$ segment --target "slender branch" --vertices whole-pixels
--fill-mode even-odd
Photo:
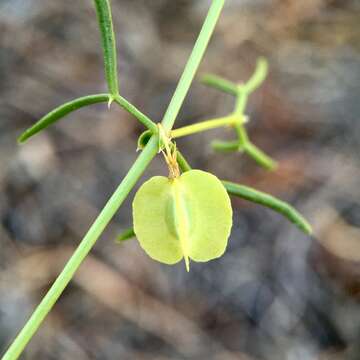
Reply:
[[[268,170],[274,170],[277,166],[277,162],[256,146],[250,141],[247,131],[244,124],[239,123],[235,124],[235,128],[238,138],[239,145],[238,150],[242,150],[248,155],[256,161],[259,165]],[[257,66],[256,70],[254,74],[250,79],[247,84],[238,86],[238,93],[234,113],[240,116],[244,116],[245,110],[247,103],[250,89],[253,92],[256,88],[265,78],[267,71],[267,63],[264,59],[260,59]]]
[[[249,95],[245,90],[244,86],[242,85],[238,85],[237,88],[237,95],[234,109],[234,113],[240,114],[244,114],[248,100]]]
[[[146,127],[154,134],[157,133],[158,129],[156,124],[148,117],[145,115],[132,104],[124,98],[119,95],[118,95],[114,97],[114,101],[127,111],[134,116]]]
[[[239,150],[240,150],[244,149],[249,142],[250,142],[247,131],[244,125],[242,124],[237,124],[236,123],[235,128],[238,138]]]
[[[110,2],[109,0],[94,0],[98,21],[101,34],[101,39],[103,52],[105,73],[109,91],[112,96],[112,98],[119,94],[118,78],[117,69],[117,55],[115,35],[114,33],[113,26],[111,11]]]
[[[240,86],[238,86],[238,90],[235,107],[234,109],[234,113],[239,115],[240,116],[244,116],[245,112],[246,105],[248,100],[248,95],[245,91],[244,92]],[[246,129],[243,125],[244,124],[236,124],[235,127],[239,142],[239,146],[243,148],[249,141],[248,135]]]
[[[301,230],[307,234],[311,234],[312,230],[311,226],[303,216],[294,208],[290,205],[270,195],[247,186],[241,185],[226,181],[222,181],[225,187],[229,194],[237,196],[250,201],[267,207],[272,209],[286,217],[289,221],[293,223]]]
[[[87,233],[75,252],[70,259],[41,302],[24,327],[20,332],[1,360],[16,360],[21,354],[23,350],[56,302],[80,265],[104,230],[107,225],[146,168],[158,151],[159,141],[157,134],[152,137],[123,180]],[[211,6],[198,40],[195,46],[190,59],[186,66],[182,76],[164,117],[163,124],[167,131],[171,131],[177,115],[191,84],[193,77],[202,58],[210,37],[214,29],[215,24],[219,16],[225,0],[214,0]],[[105,4],[105,1],[95,1],[98,7]],[[106,9],[100,8],[98,10],[106,11]]]
[[[79,99],[72,100],[56,108],[43,117],[37,122],[18,137],[18,142],[21,143],[25,142],[28,139],[41,131],[62,118],[68,114],[76,110],[89,105],[99,103],[105,102],[109,101],[109,94],[97,94],[95,95],[90,95],[78,98]]]
[[[236,96],[238,93],[238,89],[237,85],[232,82],[225,79],[216,75],[210,74],[206,74],[202,76],[201,81],[204,84],[208,86],[212,87],[229,94]]]
[[[204,121],[172,130],[171,135],[172,138],[177,138],[187,136],[192,134],[201,132],[221,127],[228,126],[232,126],[239,123],[243,123],[244,119],[238,116],[231,115],[225,117]]]
[[[171,129],[178,114],[182,104],[187,94],[194,77],[202,59],[221,12],[224,5],[224,0],[213,0],[205,21],[203,25],[198,38],[180,79],[174,95],[164,116],[162,123],[167,132]]]
[[[35,333],[42,322],[54,305],[72,278],[74,274],[91,249],[121,205],[150,162],[157,153],[158,147],[158,141],[156,137],[153,137],[134,163],[131,168],[99,215],[62,271],[28,321],[16,338],[2,359],[3,360],[14,360],[18,358],[25,347]]]

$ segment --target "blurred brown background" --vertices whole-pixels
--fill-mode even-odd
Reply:
[[[212,72],[236,81],[246,80],[253,70],[257,57],[262,54],[270,60],[270,74],[264,86],[252,97],[247,111],[251,118],[249,129],[251,138],[281,163],[277,172],[268,173],[240,154],[217,155],[210,150],[209,142],[216,137],[231,138],[231,132],[220,130],[179,140],[178,144],[193,166],[213,172],[219,176],[267,191],[295,205],[310,221],[316,230],[313,238],[306,237],[277,213],[243,201],[234,200],[234,227],[227,253],[221,259],[205,264],[192,263],[190,274],[186,274],[183,263],[170,267],[151,261],[134,240],[120,246],[113,243],[117,233],[131,224],[131,196],[124,205],[23,355],[23,359],[192,359],[290,360],[360,359],[360,2],[356,0],[228,0],[200,72]],[[0,0],[0,269],[0,349],[2,353],[33,310],[135,158],[136,140],[142,129],[136,121],[114,104],[109,112],[104,104],[80,110],[22,146],[16,145],[16,136],[55,106],[78,96],[106,91],[96,18],[91,1]],[[118,44],[119,70],[122,94],[155,120],[161,119],[196,37],[210,1],[192,0],[112,0],[113,14]],[[193,84],[176,126],[228,113],[233,108],[233,99],[198,83]],[[143,178],[156,174],[166,174],[164,162],[159,156]]]

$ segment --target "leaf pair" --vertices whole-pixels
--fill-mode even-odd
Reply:
[[[191,170],[174,179],[158,176],[152,178],[143,184],[136,194],[133,204],[133,211],[134,231],[141,246],[150,257],[160,262],[168,264],[175,264],[184,258],[188,272],[189,270],[189,261],[205,262],[219,257],[225,252],[232,225],[232,211],[230,199],[221,181],[212,174],[198,170]]]

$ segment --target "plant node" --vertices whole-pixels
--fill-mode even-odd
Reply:
[[[180,175],[180,171],[179,166],[177,160],[177,148],[175,143],[171,142],[171,136],[167,134],[164,128],[161,124],[158,124],[159,132],[159,151],[163,154],[169,170],[169,178],[172,179],[178,178]]]

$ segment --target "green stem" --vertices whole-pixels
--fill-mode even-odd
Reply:
[[[187,94],[196,72],[199,66],[204,54],[221,12],[224,5],[224,0],[213,0],[210,8],[197,40],[181,77],[174,95],[164,116],[162,123],[165,130],[170,131],[178,114],[182,104]]]
[[[105,74],[108,86],[109,91],[113,99],[119,93],[118,79],[117,68],[117,54],[115,36],[113,26],[110,3],[109,0],[94,0],[100,30],[101,34],[101,39],[103,51]]]
[[[135,117],[146,127],[154,134],[157,133],[158,129],[157,125],[149,118],[128,101],[124,98],[119,95],[118,95],[114,97],[114,101]]]
[[[245,126],[241,124],[237,124],[236,123],[235,128],[238,138],[239,149],[241,150],[246,147],[246,146],[250,141]]]
[[[246,105],[248,100],[248,95],[243,89],[241,86],[238,86],[238,90],[234,112],[236,114],[238,114],[238,116],[244,116],[245,112]],[[240,146],[245,146],[249,141],[248,137],[247,132],[243,124],[236,124],[235,128],[238,136]]]
[[[114,215],[148,165],[158,151],[159,141],[158,136],[154,135],[150,140],[100,214],[52,286],[26,324],[20,332],[1,360],[15,360],[19,357],[23,350],[70,281],[78,268],[104,230],[106,226]],[[224,0],[214,0],[211,6],[198,40],[196,44],[164,117],[163,122],[163,126],[170,132],[181,106],[190,86],[194,75],[199,65],[224,3]],[[106,25],[106,18],[111,20],[111,14],[105,11],[110,11],[109,2],[95,0],[99,14],[100,26]],[[103,48],[108,45],[108,38],[103,39]],[[114,67],[110,67],[112,74]],[[109,7],[103,8],[104,4]],[[105,54],[108,50],[104,49]]]
[[[192,134],[201,132],[217,128],[227,126],[231,126],[243,122],[242,118],[238,116],[231,115],[225,117],[203,121],[198,123],[172,130],[171,135],[172,138],[177,138],[187,136]]]
[[[241,115],[244,115],[246,107],[248,101],[249,95],[246,91],[243,85],[239,85],[237,88],[237,94],[235,106],[234,111],[234,113]]]
[[[62,271],[28,321],[16,338],[2,359],[3,360],[14,360],[18,358],[25,347],[35,333],[42,322],[54,305],[72,278],[74,274],[106,227],[138,180],[150,162],[158,152],[158,141],[156,137],[153,137],[134,163],[121,183],[101,212]]]
[[[277,165],[276,161],[275,161],[264,152],[253,144],[249,139],[248,134],[244,125],[240,123],[235,125],[235,129],[238,137],[239,145],[239,150],[242,150],[248,155],[256,161],[256,163],[268,170],[274,170]],[[238,95],[235,107],[234,113],[244,117],[244,114],[249,95],[248,84],[238,86]],[[254,90],[264,79],[266,75],[266,72],[264,72],[264,64],[261,60],[260,62],[258,62],[257,70],[250,80],[249,90],[250,89]],[[266,67],[267,70],[267,64]]]
[[[90,95],[78,98],[70,101],[56,108],[43,117],[37,122],[29,128],[18,137],[18,142],[21,143],[25,142],[28,139],[41,131],[65,116],[70,113],[76,110],[89,105],[98,103],[107,102],[109,101],[109,94],[97,94],[95,95]]]
[[[212,87],[229,94],[236,96],[238,93],[238,89],[237,85],[221,77],[214,75],[210,74],[206,74],[201,78],[201,82],[206,85]]]
[[[234,112],[236,114],[238,114],[238,116],[244,116],[245,112],[246,105],[248,100],[248,94],[245,92],[241,86],[238,86],[238,91]],[[246,130],[244,125],[242,124],[236,124],[235,127],[239,142],[239,148],[243,148],[249,142],[249,138]]]
[[[225,187],[229,194],[237,196],[247,200],[267,207],[272,209],[286,217],[289,221],[293,223],[301,230],[307,234],[311,234],[312,230],[311,226],[303,216],[295,209],[290,205],[270,195],[247,186],[241,185],[226,181],[222,181]]]

